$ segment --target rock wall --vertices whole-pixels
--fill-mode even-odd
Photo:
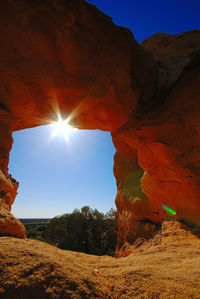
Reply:
[[[11,213],[11,207],[14,201],[17,194],[18,182],[9,175],[8,172],[9,153],[11,149],[13,141],[12,134],[7,125],[1,122],[0,133],[0,235],[13,235],[19,237],[23,237],[25,233],[25,229],[21,222],[14,217]]]
[[[200,75],[200,31],[192,31],[173,36],[166,34],[157,34],[144,41],[142,45],[145,49],[151,51],[158,66],[168,78],[165,87],[150,102],[144,103],[139,102],[139,107],[130,121],[112,134],[114,144],[117,150],[121,154],[120,159],[118,152],[116,155],[114,171],[118,186],[118,191],[116,199],[117,211],[117,220],[119,232],[118,254],[123,254],[126,242],[133,244],[138,237],[148,238],[154,236],[162,221],[167,217],[174,217],[194,227],[198,228],[200,224],[199,193],[200,174],[199,161],[199,117],[200,107],[199,103]],[[174,212],[175,216],[167,212],[163,207],[170,207]],[[121,247],[123,252],[119,252]]]
[[[168,215],[163,207],[167,206],[176,211],[176,218],[198,226],[199,222],[200,197],[199,178],[200,161],[199,154],[199,111],[200,78],[199,69],[200,31],[185,32],[179,35],[157,34],[138,45],[129,29],[114,25],[111,18],[83,0],[47,0],[43,1],[19,0],[0,1],[0,131],[1,202],[0,219],[0,233],[23,237],[25,233],[23,226],[9,213],[16,195],[18,184],[8,173],[8,160],[12,142],[13,131],[49,123],[57,118],[58,114],[68,118],[71,124],[82,129],[99,129],[111,132],[116,150],[114,165],[114,169],[118,190],[116,198],[116,228],[118,235],[118,253],[126,243],[134,243],[138,237],[148,238],[154,235],[162,222]]]

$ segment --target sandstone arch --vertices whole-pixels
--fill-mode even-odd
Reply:
[[[18,184],[8,173],[9,152],[12,145],[12,132],[18,130],[44,124],[55,117],[58,109],[64,114],[69,115],[71,123],[80,128],[111,131],[116,150],[114,170],[118,188],[116,200],[119,247],[128,242],[133,243],[137,236],[150,236],[167,215],[162,206],[164,204],[176,210],[178,218],[197,225],[200,225],[200,197],[199,176],[200,172],[199,143],[200,108],[199,104],[200,84],[199,63],[200,31],[187,32],[179,35],[157,34],[143,42],[140,47],[128,29],[115,26],[110,18],[83,0],[34,1],[30,0],[9,0],[0,2],[0,143],[0,189],[0,233],[24,237],[25,229],[10,213],[11,207],[16,195]]]

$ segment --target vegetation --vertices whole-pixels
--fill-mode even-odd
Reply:
[[[42,219],[36,218],[25,218],[21,219],[18,219],[22,222],[26,229],[26,234],[27,238],[36,239],[36,240],[45,241],[43,234],[47,227],[51,219],[49,218],[40,218]]]
[[[68,213],[61,216],[58,216],[52,219],[40,219],[41,221],[27,219],[27,221],[21,220],[27,229],[27,237],[47,242],[60,248],[74,251],[78,251],[98,255],[113,255],[115,250],[117,238],[114,229],[115,218],[113,208],[108,213],[104,214],[100,212],[96,209],[92,209],[88,206],[84,206],[81,210],[75,209],[72,213]]]

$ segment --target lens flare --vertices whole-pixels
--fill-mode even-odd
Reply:
[[[67,141],[68,139],[69,135],[72,130],[76,130],[76,128],[75,128],[69,124],[67,119],[64,120],[60,117],[59,117],[57,122],[55,122],[52,124],[53,128],[53,137],[54,137],[58,135],[62,135]]]
[[[177,216],[177,215],[176,211],[175,211],[171,209],[165,205],[162,205],[162,206],[169,214],[173,216]]]

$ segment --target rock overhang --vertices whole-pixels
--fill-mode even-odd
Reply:
[[[23,0],[15,1],[9,0],[0,4],[0,39],[1,43],[0,56],[0,114],[1,136],[0,165],[6,182],[8,178],[7,169],[9,154],[12,144],[12,131],[23,129],[47,123],[56,117],[58,110],[68,116],[72,124],[80,128],[111,131],[116,151],[114,170],[118,187],[118,192],[116,197],[118,234],[121,245],[127,241],[133,242],[138,235],[152,236],[152,230],[146,233],[145,220],[160,224],[167,215],[162,205],[168,206],[177,211],[177,216],[199,226],[199,199],[200,195],[199,182],[199,102],[199,72],[197,55],[200,48],[200,31],[187,32],[175,36],[160,34],[151,37],[139,45],[129,30],[114,25],[111,19],[93,6],[82,0],[33,1]],[[9,212],[8,192],[6,191],[1,195],[4,208],[6,204]],[[12,203],[18,186],[13,183]],[[138,201],[139,193],[146,195]],[[25,234],[22,227],[21,235]],[[3,229],[2,234],[7,233]]]

